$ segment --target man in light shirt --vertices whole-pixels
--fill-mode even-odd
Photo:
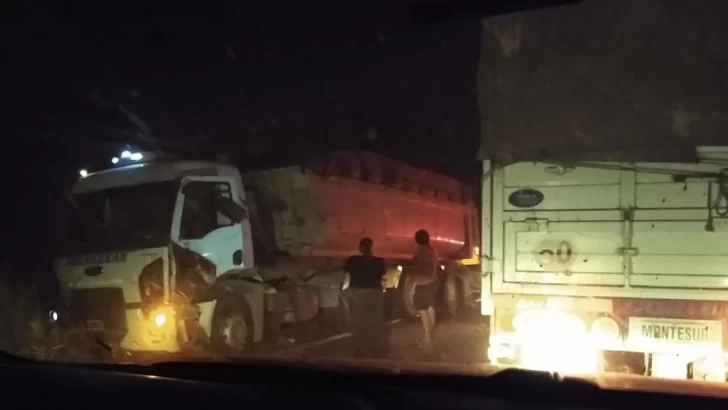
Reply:
[[[418,230],[415,235],[415,240],[418,246],[413,258],[413,278],[415,285],[413,300],[415,307],[418,311],[424,330],[423,344],[428,347],[432,342],[433,333],[436,322],[435,307],[436,296],[439,286],[437,271],[439,262],[439,258],[436,252],[429,244],[429,233],[425,230]]]

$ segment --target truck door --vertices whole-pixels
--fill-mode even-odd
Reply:
[[[694,178],[679,182],[674,180],[672,175],[643,172],[638,172],[636,178],[636,210],[632,229],[635,254],[632,258],[632,274],[630,280],[632,285],[650,289],[681,289],[683,297],[693,296],[698,299],[708,298],[712,291],[728,289],[728,221],[725,210],[725,201],[721,193],[720,182],[699,178]],[[717,173],[721,172],[720,166],[707,164],[663,164],[661,168],[681,168],[700,172]]]
[[[597,222],[579,221],[552,221],[535,219],[522,222],[505,222],[504,227],[505,234],[504,265],[504,281],[514,283],[548,285],[579,285],[608,286],[612,287],[625,285],[624,259],[619,249],[624,247],[623,232],[623,223],[619,221],[601,221]]]
[[[232,202],[244,210],[239,190],[232,178],[220,177],[188,177],[183,179],[175,210],[172,229],[172,238],[177,244],[198,254],[212,262],[216,268],[216,276],[237,267],[243,266],[243,237],[242,220],[233,220],[225,210],[223,204]]]
[[[512,288],[529,288],[540,294],[548,288],[553,292],[583,295],[587,286],[591,288],[591,296],[607,292],[625,286],[628,266],[624,261],[623,249],[629,235],[625,227],[625,212],[631,205],[629,192],[634,191],[633,179],[627,178],[618,170],[583,167],[558,166],[540,163],[517,163],[504,168],[501,175],[495,175],[494,227],[500,231],[499,240],[493,241],[493,251],[502,249],[503,261],[503,283]]]

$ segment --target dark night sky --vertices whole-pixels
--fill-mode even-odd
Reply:
[[[385,1],[320,2],[318,6],[293,2],[267,1],[266,8],[242,6],[243,2],[217,2],[213,5],[133,6],[121,1],[119,7],[76,6],[35,7],[24,21],[18,19],[16,48],[15,69],[22,85],[14,109],[25,119],[21,133],[67,145],[93,141],[133,142],[138,127],[120,113],[119,105],[139,116],[158,138],[180,141],[192,147],[214,147],[253,153],[313,149],[334,145],[355,146],[365,141],[368,129],[376,130],[378,148],[453,174],[469,174],[474,168],[461,165],[474,157],[476,142],[475,95],[478,25],[472,22],[435,26],[418,26],[407,21],[407,2]]]
[[[245,161],[338,147],[368,147],[422,166],[476,181],[477,113],[475,88],[479,32],[477,20],[432,26],[412,24],[407,18],[407,2],[392,0],[297,2],[273,0],[262,4],[236,1],[203,2],[78,2],[26,1],[3,29],[4,43],[4,117],[14,143],[12,159],[3,165],[19,177],[14,183],[16,217],[5,230],[12,233],[13,249],[31,244],[49,249],[53,243],[46,233],[55,216],[48,206],[34,205],[53,203],[61,189],[74,179],[79,168],[100,161],[104,163],[125,144],[156,145],[177,150],[208,151],[226,149]],[[140,137],[140,129],[120,108],[140,117],[149,130]]]

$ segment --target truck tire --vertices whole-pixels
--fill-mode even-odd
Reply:
[[[443,301],[451,317],[455,317],[460,312],[464,299],[464,292],[462,280],[453,274],[447,274],[444,281],[443,297]]]
[[[248,351],[252,346],[253,342],[254,326],[251,311],[247,301],[244,299],[232,301],[219,301],[217,306],[213,315],[210,343],[213,350],[218,353],[223,354],[239,354]]]
[[[418,317],[418,313],[414,305],[414,282],[412,277],[406,268],[401,274],[398,284],[397,290],[399,294],[400,311],[403,318],[413,318]]]

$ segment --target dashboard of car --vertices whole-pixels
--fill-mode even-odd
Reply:
[[[605,390],[587,381],[556,377],[550,374],[519,370],[499,372],[491,376],[477,376],[323,367],[271,365],[260,362],[233,361],[218,363],[166,363],[148,366],[78,365],[50,364],[30,362],[0,365],[1,388],[4,402],[22,404],[25,409],[50,405],[100,409],[130,406],[148,408],[163,406],[176,409],[236,407],[250,409],[353,409],[370,410],[394,408],[484,410],[577,409],[658,408],[662,406],[725,409],[728,399],[690,395]]]

